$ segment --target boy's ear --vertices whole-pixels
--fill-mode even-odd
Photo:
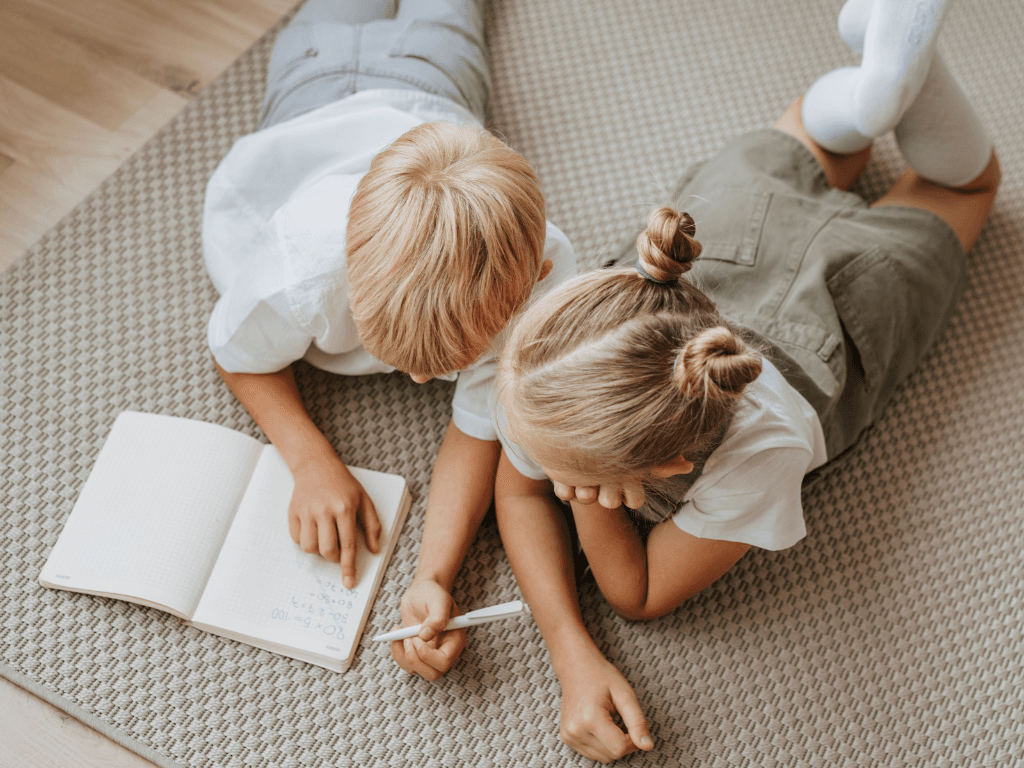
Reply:
[[[681,453],[668,461],[655,467],[652,471],[655,477],[664,478],[682,474],[683,475],[688,474],[694,470],[694,464],[686,459]]]
[[[553,263],[551,259],[545,259],[542,264],[540,272],[537,280],[538,282],[546,278],[551,271],[553,267]]]

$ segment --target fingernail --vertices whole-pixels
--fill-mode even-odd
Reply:
[[[641,746],[645,748],[650,748],[654,747],[652,738],[649,736],[643,736],[640,740]]]

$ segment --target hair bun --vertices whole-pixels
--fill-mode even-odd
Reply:
[[[739,397],[747,385],[757,378],[762,368],[762,357],[731,330],[722,325],[703,330],[690,340],[679,354],[676,361],[674,379],[686,396],[693,399],[719,401]]]
[[[655,281],[664,283],[673,282],[690,269],[694,260],[701,254],[702,245],[695,238],[695,223],[688,213],[680,212],[669,206],[662,206],[649,213],[646,230],[639,235],[636,242],[642,270]]]

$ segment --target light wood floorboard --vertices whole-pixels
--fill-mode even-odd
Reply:
[[[0,125],[0,270],[8,267],[174,115],[182,106],[295,4],[295,0],[75,0],[5,0],[0,3]]]
[[[3,726],[0,741],[0,767],[5,768],[154,768],[154,764],[108,739],[68,715],[6,680],[0,677],[0,722]]]
[[[0,271],[7,268],[177,113],[202,88],[296,4],[297,0],[3,0],[0,4],[0,182]],[[151,764],[17,686],[0,678],[0,768],[153,768]]]

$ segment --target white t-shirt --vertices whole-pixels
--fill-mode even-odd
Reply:
[[[690,489],[672,519],[681,530],[701,538],[742,542],[773,551],[790,547],[806,535],[801,499],[801,488],[804,475],[824,464],[827,459],[824,437],[819,418],[811,406],[785,379],[775,366],[764,359],[761,375],[745,389],[732,422],[720,445],[707,460],[703,472]],[[512,464],[523,474],[534,479],[544,479],[545,473],[522,449],[504,439],[505,417],[503,410],[499,410],[498,421],[506,452]]]
[[[206,267],[220,295],[208,324],[208,343],[217,362],[228,372],[271,373],[301,358],[321,369],[344,375],[383,373],[395,370],[363,350],[351,313],[345,265],[345,241],[349,203],[374,157],[408,130],[424,122],[441,121],[481,125],[471,113],[448,99],[403,88],[364,91],[238,140],[216,170],[207,186],[202,233]],[[497,439],[490,406],[502,333],[488,352],[458,375],[452,413],[457,427],[467,435],[484,440]],[[566,235],[548,222],[544,257],[553,261],[553,269],[531,294],[534,300],[575,273],[575,255]]]

